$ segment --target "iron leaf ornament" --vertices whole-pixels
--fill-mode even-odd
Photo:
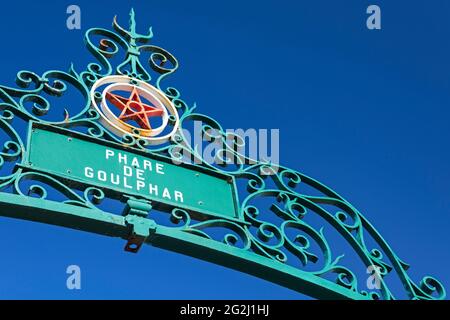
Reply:
[[[113,30],[93,28],[86,31],[85,45],[95,60],[79,72],[73,64],[68,71],[51,70],[39,75],[30,71],[17,72],[16,86],[0,86],[0,127],[2,131],[3,147],[0,153],[0,215],[57,225],[125,239],[127,251],[137,252],[145,243],[195,257],[254,275],[318,299],[393,299],[401,297],[392,292],[390,282],[393,278],[400,279],[406,297],[412,299],[445,299],[445,289],[439,281],[426,275],[417,285],[407,274],[408,265],[401,260],[367,219],[346,200],[330,188],[298,171],[288,168],[250,159],[238,151],[245,143],[242,138],[226,132],[217,121],[197,111],[197,107],[184,101],[178,88],[163,86],[164,79],[178,69],[178,60],[168,51],[150,43],[153,39],[152,28],[142,35],[136,31],[135,12],[131,10],[129,29],[123,28],[114,16]],[[226,177],[229,183],[234,182],[239,200],[235,217],[202,214],[177,205],[160,202],[151,197],[129,193],[70,178],[71,172],[61,175],[38,167],[30,159],[29,141],[35,133],[42,129],[66,135],[68,140],[81,139],[107,147],[114,146],[128,152],[163,161],[179,161],[181,167],[188,157],[196,162],[190,168],[211,176]],[[214,143],[222,145],[215,156],[225,161],[219,165],[204,160],[196,145],[192,145],[183,132],[194,121],[202,121],[203,145]],[[349,259],[329,238],[332,232],[337,233],[355,258]],[[158,126],[148,122],[148,114],[165,125],[158,133]],[[131,126],[124,121],[129,119],[135,123]],[[368,279],[373,276],[372,285],[368,285]],[[371,268],[376,272],[371,274],[366,271]],[[117,110],[123,113],[115,118]]]

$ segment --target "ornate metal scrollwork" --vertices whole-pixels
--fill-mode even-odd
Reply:
[[[200,113],[181,98],[180,92],[174,87],[163,88],[162,81],[178,69],[178,62],[174,56],[163,48],[147,44],[153,37],[151,29],[144,35],[137,33],[133,10],[129,30],[122,28],[114,17],[114,31],[97,28],[87,30],[85,38],[86,46],[96,60],[79,73],[72,64],[68,72],[49,71],[40,76],[30,71],[20,71],[17,75],[17,88],[0,86],[0,126],[4,146],[0,152],[0,178],[1,194],[16,194],[20,199],[35,198],[39,201],[49,201],[70,213],[73,207],[87,209],[84,218],[101,221],[103,227],[110,223],[110,228],[101,233],[129,238],[135,221],[144,221],[145,231],[134,229],[133,238],[140,237],[151,244],[176,250],[171,242],[182,241],[190,251],[182,252],[232,267],[284,285],[315,297],[366,299],[393,299],[398,297],[390,290],[388,280],[394,272],[402,283],[407,296],[412,299],[445,299],[445,289],[438,280],[427,276],[417,286],[406,273],[408,266],[399,258],[368,220],[346,200],[325,185],[295,170],[249,159],[238,151],[245,145],[243,139],[226,132],[217,121]],[[165,156],[177,161],[194,161],[197,166],[234,176],[239,186],[240,208],[240,220],[199,216],[177,207],[152,208],[149,213],[135,218],[119,219],[130,197],[113,194],[94,186],[84,185],[72,185],[51,175],[23,166],[26,153],[25,139],[28,133],[15,129],[24,127],[29,121],[50,124],[86,134],[92,138],[117,142],[131,149]],[[167,95],[180,114],[180,128],[187,128],[190,121],[202,121],[203,143],[207,145],[213,143],[220,145],[215,154],[221,165],[207,162],[194,144],[188,141],[181,129],[164,145],[154,146],[132,135],[115,136],[99,122],[99,113],[91,108],[90,89],[97,80],[110,75],[124,75],[153,84]],[[357,273],[330,240],[329,229],[337,233],[360,261],[362,268]],[[367,277],[366,268],[372,266],[378,271],[380,286],[376,289],[364,289]],[[109,212],[104,205],[109,201],[115,201],[116,212]],[[300,282],[286,283],[294,279]]]

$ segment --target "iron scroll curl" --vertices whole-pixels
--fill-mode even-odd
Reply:
[[[228,132],[215,120],[197,111],[197,106],[184,101],[179,90],[173,87],[164,87],[164,80],[179,68],[178,60],[167,50],[149,43],[153,38],[151,27],[146,35],[137,33],[134,10],[130,15],[130,29],[122,28],[115,17],[113,23],[114,31],[95,27],[85,33],[85,45],[96,60],[79,72],[73,64],[68,71],[51,70],[39,75],[30,71],[18,71],[15,87],[0,85],[0,125],[3,148],[0,152],[0,215],[54,224],[127,239],[128,249],[137,251],[143,242],[196,257],[242,271],[279,284],[316,298],[373,299],[394,299],[399,298],[391,289],[390,280],[396,278],[402,283],[405,296],[411,299],[444,299],[446,295],[443,285],[435,278],[426,275],[417,285],[407,273],[409,266],[401,260],[370,222],[355,208],[335,191],[318,181],[296,170],[251,159],[238,151],[246,145],[243,139]],[[28,124],[32,122],[65,129],[83,134],[95,141],[105,141],[119,145],[130,150],[181,162],[194,162],[198,168],[231,176],[235,179],[240,201],[239,220],[200,215],[175,206],[160,206],[144,197],[137,197],[100,188],[87,184],[70,182],[48,173],[36,170],[26,162],[27,152]],[[151,84],[163,92],[179,113],[179,128],[166,143],[155,145],[132,134],[116,135],[100,122],[101,115],[93,108],[90,93],[92,87],[98,80],[114,75],[125,76]],[[220,165],[208,162],[182,131],[194,121],[202,121],[203,145],[217,144],[215,158],[222,160]],[[338,234],[359,261],[360,266],[357,271],[354,263],[349,263],[341,249],[333,247],[329,230]],[[380,283],[377,288],[367,289],[365,285],[368,267],[375,267]]]

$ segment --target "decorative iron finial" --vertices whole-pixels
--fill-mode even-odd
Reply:
[[[117,20],[117,16],[118,15],[114,16],[113,22],[113,26],[115,30],[129,41],[130,45],[135,46],[137,42],[138,43],[147,43],[153,36],[152,27],[150,27],[147,35],[140,34],[136,32],[135,10],[131,7],[130,14],[129,27],[129,31],[126,30],[118,24]]]

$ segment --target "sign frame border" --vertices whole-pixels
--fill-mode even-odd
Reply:
[[[70,175],[43,168],[33,166],[30,160],[32,134],[34,129],[43,129],[54,133],[59,134],[104,146],[113,148],[148,158],[171,165],[175,165],[221,179],[229,181],[233,201],[234,213],[234,217],[230,217],[207,210],[203,210],[199,208],[183,204],[174,204],[159,198],[141,194],[133,191],[126,192],[126,194],[157,203],[163,207],[184,209],[200,220],[206,220],[210,217],[219,218],[240,223],[247,224],[242,217],[241,207],[239,201],[239,196],[235,176],[193,164],[186,163],[174,164],[170,157],[137,149],[111,141],[96,138],[92,136],[57,126],[38,122],[31,120],[28,127],[26,146],[27,151],[22,162],[15,165],[27,171],[33,171],[47,174],[54,177],[61,179],[71,187],[90,186],[100,187],[107,194],[112,195],[123,194],[123,192],[114,190],[113,188],[104,187]]]

